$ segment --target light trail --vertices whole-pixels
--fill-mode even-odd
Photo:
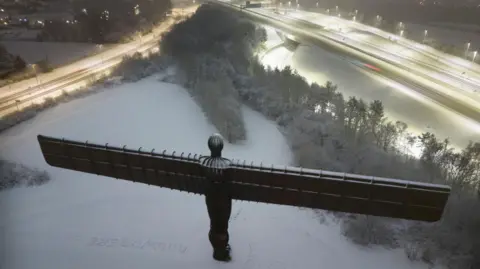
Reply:
[[[64,91],[69,92],[84,87],[94,78],[98,78],[111,72],[114,67],[120,63],[124,57],[138,52],[145,56],[159,50],[158,45],[161,38],[161,34],[170,28],[176,22],[171,18],[169,18],[157,27],[153,29],[152,33],[143,36],[139,39],[126,44],[117,45],[101,53],[83,59],[66,66],[56,69],[52,72],[38,75],[38,79],[42,82],[38,85],[36,78],[28,79],[0,88],[0,117],[6,116],[30,105],[34,103],[42,103],[46,97],[57,97]],[[182,10],[183,14],[192,14],[198,7],[198,5]]]
[[[305,20],[323,27],[334,24],[338,27],[349,28],[356,31],[356,32],[343,34],[352,38],[358,32],[366,32],[370,35],[364,35],[363,41],[370,39],[371,43],[369,45],[380,51],[388,52],[393,56],[405,56],[404,58],[417,64],[428,65],[429,68],[433,68],[437,72],[447,74],[470,85],[468,89],[461,83],[457,83],[456,87],[473,92],[477,91],[480,84],[480,67],[472,62],[450,55],[445,54],[425,45],[414,42],[402,37],[353,21],[346,20],[341,18],[328,16],[322,14],[303,11],[290,11],[288,17]],[[476,101],[480,100],[480,94],[475,94]],[[442,79],[448,80],[444,76]]]

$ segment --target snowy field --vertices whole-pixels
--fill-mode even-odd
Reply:
[[[47,57],[50,62],[53,66],[58,66],[70,63],[85,57],[93,53],[97,53],[105,50],[109,48],[109,45],[97,46],[96,44],[84,43],[54,42],[17,41],[2,41],[0,43],[6,48],[8,52],[14,55],[20,55],[28,64],[32,64],[44,59]]]
[[[0,30],[0,40],[5,41],[32,41],[36,39],[36,37],[40,32],[40,30],[34,30],[23,28],[12,28],[8,29],[4,29]]]
[[[399,120],[409,124],[409,131],[419,134],[423,132],[432,132],[442,139],[449,137],[454,146],[464,148],[470,140],[477,141],[480,136],[480,125],[433,102],[412,89],[358,67],[340,55],[334,54],[316,46],[302,45],[293,52],[283,47],[276,48],[263,56],[262,61],[265,66],[282,68],[289,65],[310,82],[324,85],[327,81],[331,81],[338,86],[338,91],[344,94],[345,99],[351,96],[359,97],[368,102],[375,100],[381,100],[384,105],[386,114],[391,120]]]
[[[288,268],[357,269],[386,269],[427,268],[425,264],[409,262],[402,250],[366,249],[349,243],[340,233],[339,225],[328,217],[323,220],[312,211],[288,207],[237,202],[233,206],[230,232],[233,251],[233,261],[226,264],[213,261],[207,235],[209,222],[203,197],[175,192],[154,187],[49,167],[43,159],[36,138],[38,134],[119,145],[125,144],[131,148],[139,147],[203,153],[207,154],[207,137],[216,130],[207,122],[200,109],[190,98],[184,89],[149,78],[134,84],[127,84],[55,107],[0,135],[1,157],[33,167],[46,169],[53,179],[45,185],[32,188],[21,188],[0,192],[0,268],[16,269],[153,268],[193,268],[284,269]],[[248,139],[243,145],[225,145],[225,156],[267,163],[290,164],[292,158],[285,140],[275,125],[257,113],[245,108],[244,112]]]

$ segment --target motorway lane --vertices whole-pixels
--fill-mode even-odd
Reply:
[[[0,116],[4,116],[15,111],[18,107],[24,107],[23,102],[43,101],[42,96],[45,97],[57,96],[65,87],[70,87],[77,84],[77,88],[85,86],[87,81],[94,75],[100,72],[107,72],[108,69],[121,62],[122,58],[127,55],[152,49],[158,46],[160,34],[162,33],[175,23],[173,19],[169,18],[151,33],[142,37],[137,41],[116,46],[111,49],[99,54],[92,56],[55,70],[50,73],[39,75],[40,85],[36,84],[36,78],[26,80],[0,88]],[[183,14],[193,13],[199,5],[188,7],[182,10]]]
[[[4,98],[5,102],[0,102],[0,116],[4,116],[17,111],[17,109],[25,107],[35,102],[40,102],[47,97],[55,97],[61,94],[64,90],[68,91],[77,89],[86,86],[92,76],[99,77],[103,74],[108,73],[111,69],[122,61],[124,55],[119,55],[88,69],[78,72],[73,73],[67,76],[56,79],[54,83],[49,83],[49,87],[41,87],[29,90]],[[134,49],[129,53],[139,52],[144,53],[157,46],[158,42],[159,41],[153,40],[152,41],[144,44],[140,47]],[[21,95],[16,99],[11,99],[17,95]],[[22,101],[17,105],[16,100]]]
[[[402,69],[407,72],[406,76],[414,76],[418,78],[422,77],[424,83],[427,82],[432,89],[440,89],[442,94],[446,94],[451,98],[456,99],[461,102],[464,102],[470,106],[470,111],[480,107],[480,96],[475,91],[478,89],[470,89],[470,92],[466,91],[458,91],[457,87],[467,88],[467,81],[458,81],[453,78],[454,85],[447,83],[445,77],[433,71],[425,70],[416,66],[409,62],[408,65],[397,60],[393,60],[396,56],[381,54],[377,49],[367,46],[363,43],[353,43],[344,36],[337,33],[321,29],[312,24],[308,21],[293,19],[280,15],[279,15],[267,10],[254,10],[260,14],[277,18],[292,25],[295,25],[311,32],[316,33],[342,44],[359,50],[371,56]]]
[[[145,35],[136,40],[126,44],[121,44],[113,46],[112,48],[103,52],[83,59],[57,69],[52,72],[38,75],[39,81],[43,84],[51,81],[71,74],[89,68],[107,61],[120,55],[126,55],[130,53],[135,49],[147,44],[154,44],[150,42],[158,41],[161,33],[162,33],[174,23],[173,19],[169,18],[164,22],[152,31],[152,33]],[[21,92],[29,88],[38,87],[36,78],[34,76],[33,78],[14,83],[0,88],[0,98],[1,98]],[[194,12],[198,6],[192,6],[181,10],[186,14]],[[181,9],[173,9],[174,13]]]
[[[150,48],[155,46],[159,43],[155,40],[144,44],[140,47],[134,48],[124,54],[117,55],[104,61],[95,64],[87,68],[83,68],[64,76],[59,77],[55,79],[49,81],[38,86],[31,87],[5,96],[0,98],[0,112],[3,104],[17,100],[22,100],[22,97],[27,96],[35,92],[37,93],[46,90],[48,90],[54,87],[56,88],[69,81],[88,76],[96,73],[112,66],[119,63],[125,55],[130,55],[136,52],[143,51]]]
[[[318,13],[303,11],[291,11],[288,16],[299,19],[302,19],[321,26],[337,23],[344,27],[348,27],[356,31],[362,31],[368,33],[370,36],[365,35],[366,39],[375,39],[376,44],[374,47],[380,50],[387,50],[391,51],[391,55],[408,53],[407,57],[411,57],[409,61],[422,62],[430,68],[434,68],[436,72],[446,73],[458,80],[464,81],[456,84],[459,86],[464,86],[463,83],[480,85],[480,70],[478,66],[469,62],[466,62],[462,59],[436,51],[432,48],[380,30],[366,25],[336,17],[329,16]],[[391,42],[389,38],[396,38],[396,43]],[[475,94],[473,98],[480,98],[480,94]],[[349,36],[351,33],[344,33],[343,36]]]
[[[360,59],[378,67],[386,72],[385,74],[390,74],[392,79],[399,78],[407,78],[411,81],[415,81],[416,84],[421,84],[423,89],[428,89],[436,92],[429,95],[431,97],[435,97],[434,101],[439,103],[480,123],[480,114],[479,107],[474,102],[472,105],[472,100],[466,99],[461,96],[455,96],[458,98],[462,98],[462,102],[452,99],[450,94],[454,94],[451,90],[435,83],[430,80],[416,74],[394,66],[376,58],[375,55],[360,51],[355,47],[334,38],[336,37],[331,38],[327,35],[321,35],[311,29],[305,28],[306,23],[298,23],[294,25],[284,22],[284,17],[277,20],[272,18],[270,14],[266,15],[261,12],[259,14],[256,9],[254,13],[250,12],[247,14],[260,22],[266,23],[272,25],[295,35],[300,38],[305,42],[323,47],[327,46],[339,53],[347,55],[354,58]],[[227,8],[231,9],[233,8],[227,5]],[[454,107],[450,105],[455,104]]]

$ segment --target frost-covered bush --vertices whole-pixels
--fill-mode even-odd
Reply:
[[[227,140],[232,143],[246,139],[246,134],[238,92],[235,88],[238,82],[238,78],[249,74],[249,67],[253,57],[253,52],[259,43],[266,40],[266,34],[264,30],[257,27],[253,24],[219,8],[209,5],[202,5],[192,17],[174,26],[169,32],[165,34],[160,45],[161,51],[175,60],[178,67],[178,78],[189,91],[210,121]]]
[[[398,243],[394,233],[390,227],[388,227],[388,224],[381,219],[377,217],[369,216],[365,216],[354,216],[350,218],[346,218],[342,223],[342,231],[343,235],[350,239],[355,243],[365,246],[378,245],[389,247],[397,247]]]
[[[22,165],[2,160],[0,160],[0,191],[16,187],[25,186],[34,186],[43,184],[47,183],[50,179],[49,175],[45,171],[41,171],[37,169],[32,169]]]
[[[170,58],[161,56],[157,53],[151,55],[147,57],[142,57],[142,54],[136,53],[131,56],[125,56],[122,61],[114,70],[110,76],[118,76],[122,77],[124,81],[131,82],[135,82],[146,77],[165,70],[168,66],[172,64]]]
[[[221,135],[231,143],[234,143],[238,141],[245,140],[246,132],[243,122],[243,117],[240,103],[235,91],[232,89],[233,87],[228,79],[222,79],[215,81],[201,81],[196,84],[194,89],[190,91],[197,102],[202,108],[207,117],[218,130]]]

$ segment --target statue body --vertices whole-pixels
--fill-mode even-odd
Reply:
[[[214,259],[219,260],[226,261],[230,260],[230,252],[228,226],[231,213],[232,203],[232,199],[228,187],[228,183],[222,182],[213,182],[206,194],[206,203],[210,222],[209,239],[214,251],[213,255]]]
[[[228,227],[229,219],[231,214],[232,200],[229,178],[224,175],[224,170],[230,166],[230,160],[221,157],[221,153],[223,146],[223,139],[219,134],[213,134],[208,141],[208,145],[211,152],[211,157],[202,157],[201,162],[206,169],[206,177],[209,181],[209,185],[205,193],[207,210],[210,220],[209,240],[213,248],[213,258],[222,261],[227,261],[231,260],[230,252]]]

